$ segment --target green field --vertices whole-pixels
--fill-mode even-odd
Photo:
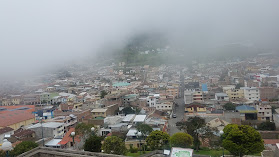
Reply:
[[[205,155],[210,155],[212,157],[221,157],[219,156],[223,155],[223,150],[199,150],[198,152],[194,151],[194,154]],[[231,154],[228,152],[230,151],[225,150],[224,149],[224,154],[227,155]]]
[[[139,157],[140,156],[140,152],[139,151],[136,153],[131,153],[129,152],[125,155],[128,156],[135,157]],[[151,152],[149,151],[145,151],[145,154]],[[142,154],[144,153],[142,152],[141,152]]]
[[[219,157],[223,155],[223,150],[199,150],[198,152],[194,151],[194,154],[205,155],[210,155],[212,157]],[[226,155],[230,155],[229,151],[225,150],[224,149],[224,154]],[[255,154],[252,155],[256,156],[261,156],[261,154],[259,153]]]

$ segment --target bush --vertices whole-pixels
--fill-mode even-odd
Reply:
[[[272,122],[266,121],[268,122],[262,122],[262,123],[258,125],[258,129],[261,130],[276,130],[276,127],[274,122]]]
[[[15,147],[11,152],[11,154],[16,156],[28,151],[33,149],[34,148],[38,147],[38,144],[34,142],[30,141],[24,141],[19,144],[15,146]]]
[[[230,102],[227,103],[223,106],[225,110],[235,110],[236,106],[235,108],[235,105]]]
[[[133,153],[137,153],[138,152],[138,148],[132,148],[134,147],[130,148],[130,152]]]
[[[90,136],[90,138],[86,139],[84,146],[84,150],[86,151],[95,152],[101,152],[101,148],[102,146],[101,141],[102,143],[102,137],[94,136]]]
[[[172,147],[180,147],[185,148],[189,147],[193,144],[193,140],[192,136],[186,133],[180,132],[178,132],[171,136],[170,141]]]
[[[210,149],[211,148],[205,147],[201,147],[200,150],[209,151]]]
[[[130,150],[129,148],[130,153],[137,153],[138,152],[138,148],[134,148],[133,145],[130,145]]]

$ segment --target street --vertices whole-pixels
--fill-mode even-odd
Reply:
[[[178,105],[174,108],[173,113],[173,114],[177,114],[175,115],[178,117],[174,118],[171,116],[168,122],[169,122],[169,134],[172,135],[177,132],[181,132],[180,131],[176,126],[176,123],[182,120],[183,120],[185,111],[184,96],[184,77],[182,74],[181,79],[181,84],[179,92],[180,97],[177,99],[175,99],[175,101],[177,104]]]

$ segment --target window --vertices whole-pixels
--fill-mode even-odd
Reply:
[[[269,114],[269,112],[266,113]]]

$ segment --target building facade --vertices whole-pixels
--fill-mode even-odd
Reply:
[[[240,90],[241,88],[244,92],[244,98],[248,100],[249,101],[258,101],[260,99],[260,95],[259,88],[255,87],[241,87]]]

